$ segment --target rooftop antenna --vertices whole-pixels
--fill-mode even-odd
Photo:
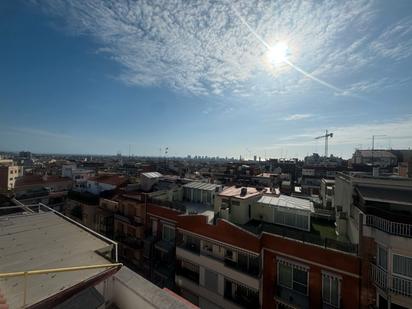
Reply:
[[[315,138],[316,139],[325,139],[325,156],[327,159],[328,155],[328,140],[329,136],[331,138],[333,137],[333,133],[328,133],[328,130],[326,130],[325,133],[325,135],[322,135]]]

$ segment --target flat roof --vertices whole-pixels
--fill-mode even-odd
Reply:
[[[312,202],[308,200],[289,196],[285,195],[282,195],[278,196],[262,196],[258,201],[258,203],[279,207],[289,208],[307,211],[312,212],[314,212],[314,207]]]
[[[185,188],[188,188],[204,190],[211,191],[213,190],[213,192],[216,188],[222,186],[220,185],[208,183],[198,182],[191,182],[182,186]]]
[[[96,252],[96,250],[108,248],[110,244],[94,236],[82,228],[51,212],[29,213],[4,216],[0,217],[0,267],[0,273],[79,266],[111,263]],[[92,269],[77,271],[44,274],[29,276],[27,286],[27,305],[32,305],[96,275],[104,271],[104,269]],[[7,297],[10,308],[17,308],[22,306],[24,277],[12,277],[5,280],[0,280],[0,287]]]
[[[140,174],[148,178],[158,178],[164,176],[161,173],[157,172],[144,172],[146,173],[142,173]]]
[[[262,192],[253,187],[241,187],[232,186],[225,189],[220,193],[219,192],[219,196],[226,197],[232,197],[240,199],[245,199],[256,196],[260,195]],[[247,191],[245,195],[241,196],[241,189],[246,188]]]
[[[394,188],[380,187],[376,187],[361,185],[357,185],[358,191],[364,200],[375,201],[383,201],[408,205],[412,205],[412,188]]]

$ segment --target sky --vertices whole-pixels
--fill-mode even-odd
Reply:
[[[349,159],[355,148],[370,149],[375,134],[375,148],[408,148],[412,145],[412,2],[408,0],[386,1],[183,1],[116,1],[60,0],[24,1],[0,0],[0,151],[28,150],[37,153],[130,154],[159,156],[168,147],[168,156],[204,155],[226,157],[303,157],[314,152],[324,153],[323,139],[314,139],[327,130],[335,134],[329,141],[329,153]]]

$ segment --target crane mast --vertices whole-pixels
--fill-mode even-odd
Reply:
[[[319,136],[314,139],[325,139],[325,156],[327,159],[328,155],[328,141],[329,137],[331,138],[333,137],[333,133],[328,133],[328,130],[326,130],[324,135]]]

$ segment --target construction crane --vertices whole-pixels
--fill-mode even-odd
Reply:
[[[331,138],[333,137],[333,133],[328,133],[328,130],[326,130],[325,133],[325,135],[319,136],[314,139],[325,139],[325,156],[327,159],[328,155],[328,140],[329,136]]]

